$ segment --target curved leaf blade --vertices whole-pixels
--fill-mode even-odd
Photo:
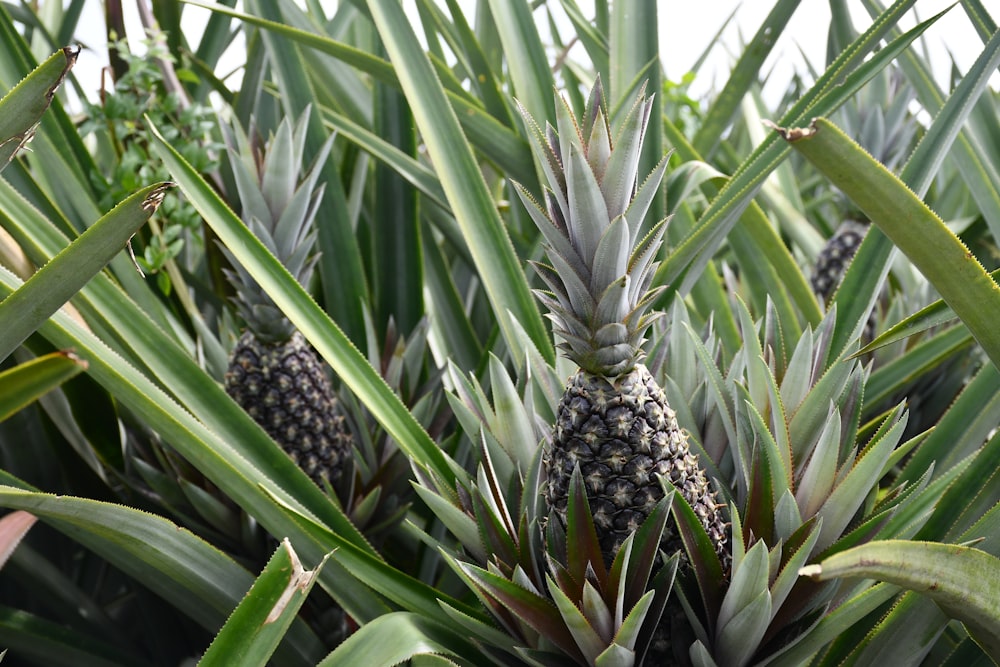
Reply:
[[[554,363],[554,349],[528,285],[521,262],[516,253],[457,119],[431,64],[416,38],[405,14],[391,0],[370,0],[369,7],[393,63],[416,123],[474,260],[508,346],[518,365],[523,362],[523,350],[514,323],[515,319],[526,330],[537,348],[550,363]]]
[[[16,291],[0,302],[0,320],[6,323],[0,333],[0,359],[5,358],[37,328],[67,301],[92,277],[107,265],[136,232],[150,217],[162,201],[170,184],[159,183],[147,187],[133,194],[105,215],[38,271]]]
[[[44,112],[48,109],[55,92],[75,63],[80,50],[79,46],[65,47],[48,58],[23,79],[0,100],[0,171],[5,167],[33,136],[35,128]]]
[[[315,583],[326,558],[313,570],[305,570],[287,538],[281,543],[242,601],[216,636],[199,663],[200,667],[223,667],[234,664],[250,667],[254,665],[265,666],[295,618],[301,606]]]
[[[821,581],[837,578],[872,578],[886,581],[929,596],[949,615],[961,621],[975,640],[995,661],[1000,660],[1000,599],[995,594],[1000,588],[1000,559],[980,550],[965,546],[903,540],[888,540],[874,542],[839,553],[817,564],[800,568],[800,574]]]
[[[0,421],[3,421],[35,400],[87,369],[87,363],[68,350],[49,354],[26,362],[0,373]]]

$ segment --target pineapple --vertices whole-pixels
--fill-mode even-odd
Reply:
[[[812,288],[824,305],[828,304],[845,273],[848,266],[870,227],[870,222],[862,222],[847,218],[825,244],[817,257],[816,264],[810,279]]]
[[[327,482],[335,489],[351,462],[352,441],[325,370],[316,353],[263,290],[236,262],[226,274],[235,289],[235,307],[247,326],[231,354],[224,380],[225,390],[255,420],[322,489]],[[327,142],[313,167],[299,181],[308,115],[308,110],[294,127],[285,118],[265,150],[251,144],[239,127],[234,127],[236,148],[230,147],[231,162],[245,223],[301,284],[307,284],[315,264],[313,221],[324,191],[316,185],[318,167],[328,154],[331,144]]]
[[[516,189],[545,238],[550,265],[536,264],[537,271],[550,290],[535,293],[548,310],[564,354],[579,367],[559,402],[551,443],[543,457],[548,486],[544,491],[549,510],[565,526],[571,477],[577,467],[581,471],[605,563],[609,565],[624,542],[645,520],[664,495],[658,475],[672,482],[699,517],[721,558],[725,559],[726,526],[707,478],[656,381],[642,363],[644,334],[657,315],[646,312],[662,288],[650,288],[665,224],[661,222],[640,240],[639,229],[665,170],[665,158],[640,187],[637,178],[639,155],[653,100],[641,92],[623,120],[614,143],[600,79],[592,90],[584,116],[578,125],[565,102],[557,100],[557,133],[550,126],[545,134],[522,109],[550,187],[546,192],[547,214],[520,185]],[[669,554],[681,550],[679,537],[669,528],[663,542]]]

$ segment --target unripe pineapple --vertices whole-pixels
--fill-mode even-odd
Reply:
[[[849,219],[843,222],[824,245],[819,254],[810,280],[812,289],[824,304],[828,304],[846,271],[848,266],[856,253],[871,224]]]
[[[600,80],[592,91],[584,116],[578,123],[563,100],[557,101],[557,133],[551,126],[545,134],[525,113],[535,149],[548,180],[546,213],[520,185],[517,190],[547,242],[546,249],[551,265],[535,265],[550,291],[537,291],[562,342],[560,348],[579,368],[560,400],[552,442],[543,459],[547,478],[546,499],[552,514],[565,524],[570,477],[577,465],[581,470],[606,565],[628,536],[637,529],[664,495],[657,474],[669,479],[696,511],[721,556],[726,550],[726,526],[706,476],[657,383],[642,363],[644,334],[656,316],[646,312],[661,288],[649,289],[664,228],[662,222],[640,240],[640,227],[663,175],[665,159],[640,187],[637,178],[639,156],[653,101],[642,92],[623,121],[613,143]],[[669,530],[662,544],[671,553],[682,548],[675,531]]]
[[[320,358],[248,272],[233,261],[234,269],[226,272],[236,291],[235,305],[246,326],[231,355],[224,382],[227,393],[246,410],[322,489],[327,481],[335,487],[350,465],[353,444]],[[308,111],[294,127],[285,119],[264,151],[251,143],[238,127],[233,128],[236,148],[230,147],[230,158],[246,225],[301,284],[307,284],[315,263],[313,223],[324,189],[316,186],[318,167],[329,153],[330,143],[325,144],[314,166],[301,177]]]

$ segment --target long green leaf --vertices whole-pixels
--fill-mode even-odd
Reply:
[[[39,270],[19,289],[0,303],[0,320],[6,323],[0,334],[0,359],[5,358],[35,330],[41,322],[48,318],[118,253],[131,237],[153,214],[165,195],[169,184],[159,183],[147,187],[131,196],[113,209]]]
[[[948,157],[961,173],[963,183],[995,237],[1000,235],[1000,181],[1000,156],[996,152],[996,135],[989,132],[990,128],[973,115],[954,139],[954,148],[948,151]],[[949,113],[955,113],[955,101],[950,100],[959,93],[958,87],[948,99],[935,80],[931,65],[914,50],[900,58],[900,66],[916,93],[917,99],[926,112],[935,119],[935,125],[948,117],[942,113],[945,103],[954,108]],[[974,8],[972,3],[967,0],[961,3],[982,37],[985,44],[989,41],[988,36],[995,36],[996,28],[982,7]],[[996,65],[984,70],[975,64],[959,84],[966,89],[976,78],[996,71]],[[996,123],[995,103],[987,98],[979,101],[992,115],[992,125]],[[872,15],[882,10],[879,2],[864,0],[865,7]],[[925,159],[915,164],[927,163]],[[967,113],[967,108],[958,113]],[[985,50],[980,58],[987,54]],[[960,106],[966,106],[965,100]]]
[[[418,656],[432,654],[470,658],[478,653],[462,640],[427,616],[405,612],[397,612],[382,616],[361,628],[339,646],[317,667],[354,667],[358,665],[369,667],[393,667]]]
[[[283,488],[295,490],[296,497],[318,517],[356,544],[372,549],[357,530],[301,470],[226,393],[217,381],[205,373],[192,357],[193,351],[184,349],[122,292],[119,286],[105,273],[98,273],[74,298],[88,325],[104,343],[114,348],[124,361],[143,371],[146,377],[159,383],[159,389],[187,408],[194,416],[232,446],[236,455],[257,469],[267,471],[268,477]],[[23,247],[42,262],[58,253],[69,242],[39,212],[26,204],[4,181],[0,181],[0,209],[23,225],[15,230]],[[79,339],[68,338],[71,342],[56,347],[81,349]]]
[[[42,115],[49,107],[56,90],[60,85],[76,61],[80,46],[63,48],[51,56],[0,99],[0,170],[7,166],[21,148],[30,140]]]
[[[775,2],[769,13],[751,40],[745,47],[737,62],[734,66],[722,90],[715,96],[707,113],[692,141],[693,146],[701,155],[710,156],[721,138],[744,97],[754,83],[759,82],[760,72],[778,39],[775,37],[781,34],[801,0],[781,0]]]
[[[70,351],[52,353],[24,363],[0,373],[0,421],[4,420],[35,400],[86,369],[87,364]]]
[[[486,0],[490,14],[495,22],[497,34],[507,56],[505,61],[516,97],[534,118],[554,118],[555,110],[553,95],[555,84],[538,30],[533,19],[531,3],[520,0]]]
[[[391,317],[400,331],[408,332],[415,327],[425,312],[423,296],[424,287],[422,250],[420,236],[419,198],[416,189],[391,167],[380,162],[375,165],[372,235],[372,265],[371,277],[373,308],[376,319],[377,334],[380,336]],[[375,84],[376,128],[378,135],[409,157],[416,157],[418,141],[409,107],[400,91],[385,84]]]
[[[837,578],[872,578],[890,582],[929,596],[950,616],[961,621],[978,644],[996,661],[1000,661],[1000,598],[995,594],[1000,588],[1000,559],[975,548],[941,543],[889,540],[869,543],[834,555],[817,564],[801,568],[800,574],[821,581]]]
[[[828,120],[819,118],[806,130],[798,134],[784,133],[790,143],[853,200],[930,281],[948,304],[960,317],[996,365],[1000,366],[1000,331],[995,325],[995,313],[1000,312],[1000,288],[954,233],[898,178],[886,169]],[[1000,48],[996,56],[1000,62]]]
[[[394,65],[417,125],[478,269],[506,342],[517,364],[522,363],[523,352],[513,320],[519,321],[548,362],[554,363],[554,349],[529,288],[525,274],[467,141],[431,65],[416,39],[404,13],[390,0],[371,0],[368,5]]]
[[[305,570],[287,539],[279,546],[242,601],[223,626],[199,662],[200,667],[223,667],[236,664],[246,667],[257,665],[262,667],[267,664],[278,645],[284,637],[313,586],[326,559],[313,570]]]
[[[618,0],[612,4],[609,31],[609,86],[611,104],[620,104],[632,98],[634,87],[645,85],[650,92],[663,90],[660,60],[660,43],[658,9],[660,3],[643,0]],[[663,123],[653,121],[646,128],[638,168],[638,174],[649,174],[655,169],[665,153]],[[665,194],[661,188],[655,193],[646,218],[649,224],[654,224],[666,217],[666,205]],[[663,118],[663,95],[656,94],[652,96],[651,119]],[[627,111],[627,105],[620,110]]]
[[[785,157],[789,148],[775,143],[775,139],[766,138],[740,166],[703,214],[696,227],[659,267],[654,280],[657,284],[674,284],[688,272],[695,278],[735,224],[768,175]],[[806,122],[811,117],[831,112],[909,46],[918,36],[938,19],[939,15],[921,23],[877,52],[867,61],[859,65],[864,57],[877,46],[884,35],[909,8],[915,0],[898,0],[870,29],[849,45],[813,86],[784,116],[784,123]],[[808,312],[814,313],[816,306],[810,306]]]
[[[96,667],[141,667],[148,665],[148,661],[88,634],[42,618],[25,611],[0,605],[0,644],[4,649],[0,654],[1,659],[5,655],[12,660],[23,658],[31,660],[31,664],[42,664],[55,667],[77,667],[81,665]]]
[[[0,486],[0,505],[30,512],[94,551],[181,610],[200,625],[214,633],[253,583],[252,575],[230,558],[195,535],[161,517],[119,505],[69,496],[60,496]],[[295,633],[298,640],[291,642],[298,652],[297,663],[306,662],[318,647],[315,637],[301,623]]]
[[[963,130],[967,116],[984,89],[988,75],[997,68],[1000,51],[1000,35],[995,35],[947,101],[942,105],[942,96],[933,86],[931,76],[910,51],[902,54],[902,64],[926,109],[934,115],[934,121],[900,173],[900,179],[919,196],[923,197],[946,155],[959,154],[958,165],[986,221],[1000,217],[997,196],[998,177],[986,158],[976,154],[973,148],[981,148],[982,142],[970,146],[969,132]],[[869,300],[848,298],[847,304],[840,304],[840,314],[832,348],[837,354],[859,333],[883,277],[879,275],[887,268],[892,246],[884,234],[869,233],[860,247],[846,274],[838,292],[850,295],[869,294]]]
[[[939,299],[902,320],[883,332],[853,355],[853,357],[859,357],[890,344],[920,333],[936,326],[940,326],[958,319],[955,314],[944,301]],[[988,274],[995,282],[1000,280],[1000,268]]]

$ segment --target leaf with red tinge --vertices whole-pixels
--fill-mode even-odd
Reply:
[[[500,576],[467,563],[458,563],[464,575],[470,578],[480,590],[501,603],[521,620],[541,633],[549,639],[557,646],[570,655],[581,657],[580,650],[564,622],[556,607],[551,601],[524,588]]]
[[[582,586],[588,567],[593,567],[603,588],[607,564],[604,563],[581,471],[578,466],[570,477],[569,496],[567,505],[566,536],[568,546],[566,555],[568,570],[572,577]],[[581,590],[571,592],[576,595],[583,594]]]
[[[25,535],[38,519],[26,511],[18,510],[4,516],[0,520],[0,569],[6,563]]]
[[[708,611],[708,618],[715,619],[721,604],[721,594],[724,577],[721,562],[705,529],[691,507],[681,493],[676,493],[672,507],[675,522],[694,571],[705,607]],[[677,490],[665,479],[661,478],[666,489]]]

